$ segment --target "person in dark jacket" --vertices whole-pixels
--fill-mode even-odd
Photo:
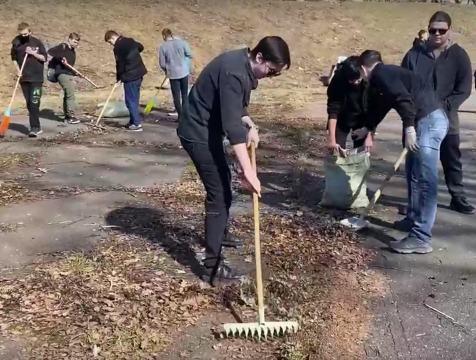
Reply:
[[[415,38],[413,42],[413,47],[417,47],[425,45],[425,44],[428,39],[428,31],[423,29],[418,32],[418,37]]]
[[[328,148],[330,152],[334,152],[338,146],[345,150],[347,138],[350,132],[361,128],[365,125],[368,107],[370,101],[372,109],[372,103],[378,101],[379,93],[373,88],[369,87],[367,81],[363,80],[361,74],[359,56],[350,56],[344,61],[336,72],[327,90],[328,136]],[[365,143],[365,138],[358,138],[358,134],[352,134],[353,144],[354,149],[363,147]],[[366,150],[371,150],[368,146]]]
[[[284,70],[288,69],[291,63],[289,47],[282,38],[275,36],[267,36],[261,40],[253,50],[247,48],[225,52],[214,59],[203,69],[191,90],[189,96],[189,111],[180,118],[177,131],[181,144],[192,160],[206,190],[205,240],[206,254],[203,262],[206,272],[203,278],[213,286],[215,279],[228,280],[238,279],[241,275],[223,263],[222,250],[223,241],[226,236],[227,222],[232,201],[231,176],[223,145],[224,137],[228,138],[243,172],[243,176],[251,191],[260,194],[260,185],[256,171],[251,165],[247,147],[252,141],[256,146],[259,141],[257,130],[247,111],[252,90],[256,89],[259,79],[277,76]]]
[[[431,232],[436,216],[437,209],[438,177],[438,162],[441,144],[448,131],[449,121],[434,90],[419,74],[399,66],[383,64],[380,53],[373,50],[366,50],[360,55],[364,77],[368,78],[371,86],[375,86],[381,91],[385,101],[381,101],[382,110],[379,118],[369,118],[367,125],[362,133],[372,131],[387,112],[392,108],[396,110],[403,122],[404,144],[409,152],[406,159],[406,172],[408,191],[408,209],[409,217],[412,221],[410,234],[401,241],[395,241],[390,244],[391,248],[397,252],[406,254],[414,253],[424,254],[432,251],[431,242]]]
[[[450,39],[451,19],[446,12],[438,11],[431,18],[429,22],[430,39],[423,47],[411,49],[405,56],[402,62],[402,66],[420,74],[428,85],[434,89],[443,105],[450,122],[449,131],[441,146],[440,157],[448,190],[451,196],[450,209],[465,214],[471,214],[475,213],[475,208],[468,203],[464,192],[460,145],[460,135],[458,109],[471,94],[472,80],[472,71],[470,58],[465,50]]]
[[[142,131],[141,119],[139,109],[140,93],[143,77],[147,74],[147,70],[142,60],[141,53],[144,49],[143,45],[133,39],[118,35],[115,31],[110,30],[105,33],[105,41],[113,45],[116,62],[116,79],[123,83],[124,89],[126,107],[128,108],[130,115],[129,123],[125,125],[125,128],[132,131]]]
[[[63,90],[63,107],[65,122],[72,124],[77,124],[80,122],[76,117],[75,113],[78,108],[75,97],[75,87],[74,76],[78,75],[68,66],[74,67],[76,60],[76,48],[79,44],[80,40],[80,36],[76,33],[71,33],[68,37],[67,41],[56,46],[48,50],[48,54],[50,58],[48,65],[48,74],[50,81],[59,83]]]
[[[23,94],[26,101],[26,105],[29,113],[29,118],[30,126],[29,137],[36,137],[42,133],[39,114],[40,114],[40,104],[42,92],[42,87],[44,80],[44,64],[47,59],[47,55],[46,50],[42,42],[31,34],[30,27],[27,23],[20,23],[17,28],[19,35],[14,38],[12,42],[11,53],[11,58],[20,79],[20,83]],[[22,73],[20,70],[25,57],[27,57],[24,68]]]

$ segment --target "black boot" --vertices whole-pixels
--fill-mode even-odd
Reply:
[[[450,209],[463,214],[470,215],[475,213],[475,207],[471,205],[467,202],[466,198],[462,197],[458,198],[454,198],[453,197],[450,203]]]
[[[224,264],[223,260],[220,260],[215,267],[207,267],[205,264],[205,274],[200,278],[204,281],[214,287],[217,282],[226,282],[240,280],[243,275],[233,269],[229,266]]]
[[[228,232],[226,232],[224,237],[223,240],[222,245],[226,247],[230,247],[235,248],[240,247],[244,245],[244,240],[238,238]]]

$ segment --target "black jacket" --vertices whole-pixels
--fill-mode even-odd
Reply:
[[[48,50],[48,54],[53,58],[49,61],[48,66],[50,68],[55,69],[55,75],[57,76],[61,74],[73,75],[78,75],[68,67],[62,64],[62,59],[66,57],[68,64],[74,67],[76,59],[76,54],[75,49],[69,47],[66,43],[62,43]]]
[[[189,94],[189,107],[188,116],[184,115],[180,120],[177,131],[178,136],[187,141],[208,144],[212,147],[222,146],[223,137],[227,136],[232,145],[246,143],[247,132],[240,119],[248,114],[247,109],[250,102],[251,91],[258,87],[258,81],[252,71],[248,55],[249,48],[225,52],[210,62],[201,72]]]
[[[439,99],[442,103],[450,122],[449,130],[449,134],[459,134],[459,121],[458,110],[462,103],[471,95],[472,81],[472,71],[470,58],[465,50],[457,44],[451,44],[445,51],[443,51],[437,59],[428,50],[426,46],[412,48],[405,56],[402,62],[402,67],[409,69],[421,75],[427,85],[435,90]]]
[[[116,78],[118,81],[127,82],[133,81],[143,77],[147,74],[147,70],[144,64],[140,53],[144,50],[144,46],[140,43],[131,38],[120,36],[116,41],[114,45],[114,53],[116,61]]]
[[[11,54],[11,59],[17,63],[20,68],[26,55],[26,47],[38,48],[38,53],[44,56],[46,62],[47,56],[47,52],[41,40],[32,36],[25,40],[20,36],[16,36],[12,41]],[[33,82],[44,83],[44,62],[37,59],[29,54],[19,82]]]
[[[327,108],[328,118],[337,119],[337,127],[344,132],[348,132],[352,129],[362,128],[365,124],[369,108],[374,108],[379,101],[380,94],[376,89],[369,86],[367,82],[363,81],[357,86],[350,84],[348,80],[344,77],[343,73],[337,70],[327,90]]]
[[[423,39],[422,41],[419,37],[415,37],[417,38],[414,38],[413,45],[412,43],[413,47],[424,46],[425,42],[426,43]]]
[[[369,122],[366,127],[372,131],[391,109],[394,108],[402,119],[404,128],[416,125],[418,121],[438,109],[442,108],[435,91],[429,86],[425,82],[422,77],[418,74],[409,70],[396,65],[388,65],[381,63],[376,65],[371,74],[370,85],[375,87],[380,90],[385,100],[380,103],[378,108],[373,113],[378,115],[369,117]]]

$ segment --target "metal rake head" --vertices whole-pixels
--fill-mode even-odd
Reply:
[[[227,337],[242,337],[247,338],[249,337],[266,340],[268,337],[272,338],[275,336],[283,336],[290,333],[296,333],[299,327],[298,323],[294,321],[286,321],[284,322],[266,322],[261,324],[259,323],[232,323],[224,325],[224,330]]]

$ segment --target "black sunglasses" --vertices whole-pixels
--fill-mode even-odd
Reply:
[[[448,31],[450,29],[436,29],[432,28],[428,30],[429,34],[434,35],[438,34],[441,35],[445,35]]]

